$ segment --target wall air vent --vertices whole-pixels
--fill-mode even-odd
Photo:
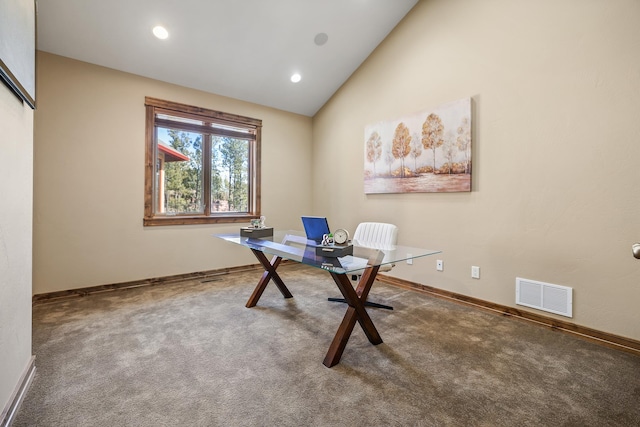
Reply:
[[[516,278],[516,304],[525,306],[572,318],[572,288],[543,282],[520,278]]]

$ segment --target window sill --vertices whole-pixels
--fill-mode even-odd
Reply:
[[[201,216],[189,216],[185,215],[175,216],[168,216],[148,218],[143,218],[143,226],[160,226],[183,225],[217,224],[230,223],[239,223],[248,222],[252,219],[256,219],[260,218],[260,215],[246,214],[231,214],[231,215]]]

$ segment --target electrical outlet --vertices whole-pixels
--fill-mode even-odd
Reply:
[[[407,264],[412,265],[413,263],[413,261],[412,254],[408,253],[407,255],[408,259],[406,260]]]
[[[439,271],[443,271],[443,260],[437,260],[436,267],[438,272]]]
[[[476,266],[472,266],[471,269],[471,277],[477,279],[481,278],[480,277],[480,267]]]

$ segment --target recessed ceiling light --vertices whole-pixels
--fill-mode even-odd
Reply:
[[[297,73],[296,73],[291,76],[291,81],[294,83],[296,83],[300,81],[301,79],[301,75]]]
[[[152,29],[153,33],[156,37],[160,39],[164,39],[168,38],[169,34],[167,30],[163,27],[161,26],[157,26]]]

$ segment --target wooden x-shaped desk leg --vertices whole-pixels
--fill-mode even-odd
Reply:
[[[257,303],[270,280],[272,279],[284,297],[285,298],[291,298],[292,295],[276,271],[276,270],[282,259],[281,257],[275,256],[270,262],[263,252],[255,249],[251,249],[254,254],[262,266],[264,267],[265,271],[253,292],[246,305],[247,308],[254,307]]]
[[[346,313],[330,346],[323,363],[326,367],[331,367],[338,364],[357,320],[360,324],[370,342],[375,345],[379,344],[383,342],[371,319],[365,309],[365,303],[378,271],[379,266],[367,268],[363,274],[355,290],[346,274],[330,273],[345,299],[348,305]]]

